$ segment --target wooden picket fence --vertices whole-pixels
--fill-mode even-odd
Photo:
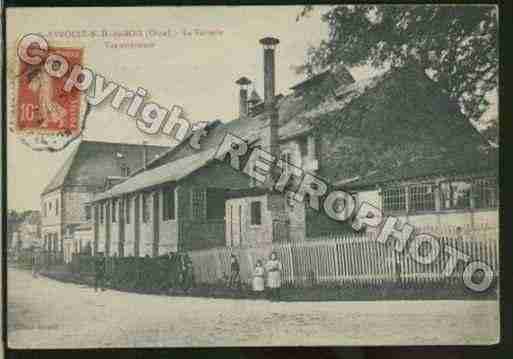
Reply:
[[[285,286],[304,286],[320,284],[328,284],[358,286],[379,286],[385,283],[392,283],[410,285],[429,283],[448,285],[460,283],[465,264],[460,261],[451,276],[447,277],[443,273],[450,255],[445,251],[445,246],[450,246],[470,256],[471,261],[483,261],[493,268],[495,279],[498,275],[498,231],[491,229],[474,231],[458,238],[446,228],[438,228],[434,233],[441,236],[437,237],[441,255],[431,264],[421,264],[414,260],[406,250],[402,253],[397,253],[389,243],[385,244],[378,242],[373,234],[338,236],[334,235],[301,242],[281,243],[264,247],[248,248],[217,248],[189,252],[193,265],[196,283],[216,283],[230,275],[230,254],[236,254],[240,264],[242,281],[249,284],[252,278],[252,272],[258,258],[265,264],[270,253],[275,251],[283,266],[282,279]]]

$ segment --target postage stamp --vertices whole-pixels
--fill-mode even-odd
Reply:
[[[44,150],[58,150],[63,148],[74,139],[79,136],[84,126],[85,105],[80,92],[75,87],[70,91],[65,91],[64,86],[66,79],[65,74],[75,65],[82,65],[84,48],[76,47],[49,47],[47,53],[47,58],[60,56],[66,60],[68,69],[64,69],[62,64],[57,61],[46,61],[36,65],[29,64],[19,59],[17,75],[15,79],[15,102],[14,109],[16,113],[14,126],[10,126],[24,143],[35,149]],[[60,72],[63,76],[54,76]]]

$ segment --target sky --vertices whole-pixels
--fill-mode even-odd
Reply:
[[[296,17],[302,7],[287,6],[259,7],[219,7],[83,8],[38,9],[24,8],[7,9],[7,25],[8,69],[15,59],[15,46],[17,39],[28,33],[46,33],[50,45],[83,47],[85,52],[84,66],[132,90],[142,86],[148,91],[150,100],[170,109],[174,105],[182,106],[192,121],[230,120],[238,116],[238,87],[234,82],[241,76],[248,76],[263,97],[263,51],[258,41],[261,37],[272,36],[281,39],[276,51],[276,93],[287,93],[290,87],[305,78],[295,72],[294,67],[304,63],[308,46],[316,45],[328,35],[327,26],[319,17],[328,7],[317,7],[309,17],[296,22]],[[75,147],[76,143],[59,152],[34,151],[19,140],[19,134],[9,132],[8,137],[8,207],[17,210],[40,209],[40,193]],[[83,139],[112,142],[142,143],[145,139],[149,144],[175,145],[170,139],[162,135],[144,135],[121,109],[117,111],[107,106],[101,105],[94,108],[87,120],[87,126],[82,135]],[[119,34],[125,31],[146,31],[174,33],[179,35],[147,38],[114,36],[104,39],[86,37],[72,38],[58,37],[66,31],[78,31],[91,29]],[[349,70],[356,80],[375,75],[377,70],[365,66]],[[154,44],[152,48],[113,48],[112,43],[142,42]],[[214,32],[218,35],[195,35],[196,30]],[[183,35],[184,31],[193,35]]]

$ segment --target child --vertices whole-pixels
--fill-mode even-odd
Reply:
[[[256,266],[253,273],[253,290],[260,298],[264,290],[264,268],[261,260],[256,261]]]
[[[268,280],[268,286],[270,290],[271,300],[275,301],[279,301],[280,299],[281,276],[282,266],[281,262],[278,260],[276,252],[271,252],[270,258],[266,264],[266,267],[268,275],[267,282]]]
[[[235,255],[231,253],[230,259],[231,257],[230,269],[231,271],[229,283],[229,287],[231,288],[235,287],[240,290],[241,289],[240,270],[240,266],[238,261]]]

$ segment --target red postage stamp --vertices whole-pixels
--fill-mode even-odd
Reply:
[[[86,110],[83,94],[76,88],[66,91],[65,84],[71,69],[76,65],[82,65],[83,59],[83,48],[75,47],[48,47],[47,57],[54,56],[65,60],[66,64],[65,68],[58,68],[64,64],[56,61],[33,65],[19,60],[15,85],[15,100],[13,128],[17,133],[22,141],[34,149],[45,150],[58,150],[63,148],[74,139],[80,135],[84,126],[84,114]],[[61,72],[62,76],[55,76]]]
[[[76,88],[68,92],[64,91],[65,76],[60,78],[49,76],[43,65],[35,66],[21,62],[21,74],[19,78],[17,95],[18,99],[16,128],[20,131],[29,130],[40,130],[46,133],[61,133],[65,135],[71,135],[79,131],[80,99],[80,93]],[[71,67],[76,64],[81,64],[83,49],[67,48],[49,48],[48,55],[57,54],[64,57]],[[58,63],[53,63],[58,66]]]

